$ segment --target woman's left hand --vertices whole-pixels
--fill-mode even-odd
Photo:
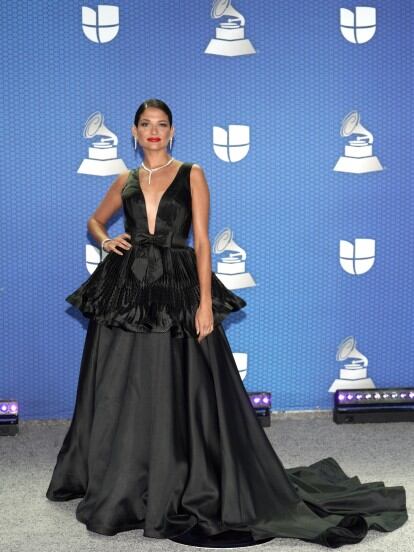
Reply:
[[[198,343],[207,335],[213,331],[214,325],[214,321],[212,307],[211,305],[200,304],[196,312],[195,319],[195,328],[198,335]]]

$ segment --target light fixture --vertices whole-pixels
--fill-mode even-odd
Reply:
[[[255,411],[257,419],[263,427],[270,427],[271,421],[271,393],[264,391],[257,391],[255,392],[248,392],[249,399],[251,404]]]
[[[0,436],[15,436],[18,432],[18,412],[19,410],[17,401],[14,399],[0,399]]]
[[[414,386],[409,388],[401,387],[368,389],[340,389],[335,392],[333,419],[336,423],[385,422],[414,421]]]

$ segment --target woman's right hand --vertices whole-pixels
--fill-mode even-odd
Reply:
[[[126,250],[129,250],[132,246],[125,238],[131,239],[131,236],[127,233],[122,233],[108,241],[104,242],[103,249],[107,252],[114,252],[119,255],[123,255],[123,252],[118,251],[117,246]]]

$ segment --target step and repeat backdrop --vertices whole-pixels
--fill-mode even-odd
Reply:
[[[413,386],[414,240],[412,174],[414,4],[409,0],[387,2],[225,0],[180,1],[152,0],[89,3],[74,1],[2,2],[1,12],[4,100],[0,108],[3,126],[2,199],[2,357],[0,398],[17,398],[22,418],[70,418],[73,408],[87,321],[64,298],[86,280],[102,259],[100,248],[86,230],[87,221],[118,174],[141,164],[140,152],[134,150],[131,129],[136,108],[147,98],[160,98],[172,108],[175,136],[171,153],[177,159],[202,165],[211,194],[210,233],[213,270],[226,286],[245,299],[248,305],[223,323],[246,390],[272,392],[272,410],[330,409],[335,389]],[[110,236],[124,231],[123,213],[119,211],[107,225]]]

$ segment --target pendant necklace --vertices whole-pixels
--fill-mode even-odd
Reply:
[[[151,169],[146,167],[143,161],[141,164],[141,165],[146,171],[150,173],[149,176],[149,185],[151,182],[151,177],[152,173],[161,169],[169,165],[174,159],[174,157],[171,157],[169,161],[164,165]]]

